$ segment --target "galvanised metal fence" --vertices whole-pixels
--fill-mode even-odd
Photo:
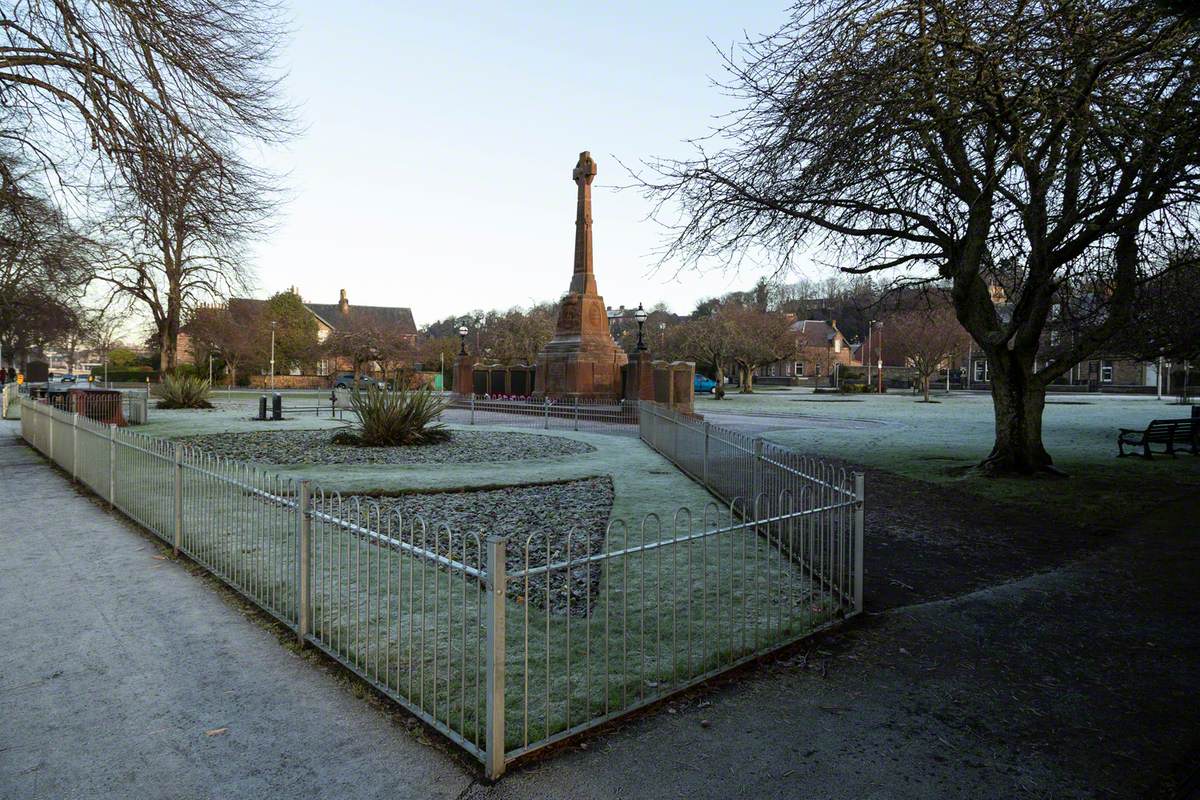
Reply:
[[[465,424],[490,424],[558,430],[568,430],[631,435],[636,435],[638,422],[638,403],[596,398],[576,398],[561,400],[542,398],[522,398],[506,399],[488,398],[473,396],[452,398],[443,414],[446,419]]]
[[[651,514],[635,525],[613,520],[602,537],[557,530],[516,540],[503,535],[503,519],[489,536],[466,534],[382,509],[378,503],[339,495],[175,443],[148,437],[25,400],[22,412],[22,437],[93,491],[294,630],[301,642],[317,646],[481,760],[489,777],[499,777],[513,760],[649,704],[858,613],[838,576],[848,569],[854,596],[861,598],[862,478],[839,471],[821,471],[826,492],[782,485],[774,496],[762,490],[748,504],[737,498],[725,509],[713,503],[695,515],[683,508],[668,521]]]
[[[843,502],[864,500],[863,475],[856,473],[853,486],[848,482],[845,471],[817,459],[800,454],[781,446],[712,424],[696,417],[683,414],[655,403],[640,403],[639,434],[642,440],[734,508],[738,498],[781,497],[799,498],[804,507],[832,508]],[[862,541],[836,536],[826,542],[829,550],[795,553],[795,558],[817,572],[830,588],[857,610],[862,608]],[[785,551],[790,545],[772,529],[769,533]]]

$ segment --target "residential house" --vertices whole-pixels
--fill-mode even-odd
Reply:
[[[796,347],[794,358],[778,361],[765,365],[756,371],[755,380],[762,383],[789,383],[803,381],[811,385],[825,383],[838,367],[860,366],[861,362],[855,356],[853,347],[838,328],[835,320],[795,320],[789,329],[795,337]]]
[[[302,303],[313,316],[317,324],[317,338],[319,343],[324,343],[333,334],[365,323],[375,330],[386,331],[415,344],[418,334],[411,309],[406,307],[350,305],[345,289],[341,289],[339,303],[334,304]],[[346,356],[327,356],[316,363],[317,375],[325,376],[353,369],[353,363]],[[190,338],[186,331],[180,333],[178,344],[179,363],[196,363]],[[262,304],[267,301],[248,298],[231,298],[227,304]],[[378,364],[371,364],[367,367],[372,371],[379,371]],[[293,287],[289,290],[298,295],[297,288]],[[293,370],[293,374],[299,374],[299,370]]]
[[[1138,360],[1122,353],[1100,351],[1074,365],[1050,385],[1051,389],[1083,388],[1088,390],[1147,391],[1156,388],[1160,379],[1157,363]],[[1069,325],[1057,325],[1058,313],[1057,309],[1052,314],[1040,344],[1034,368],[1039,369],[1049,363],[1059,346],[1069,341],[1074,334]],[[985,355],[972,346],[966,360],[963,378],[967,388],[989,388],[991,379],[990,369]],[[993,301],[1004,319],[1007,309],[1003,292],[993,288]],[[1073,301],[1082,304],[1096,303],[1096,298],[1084,294]]]

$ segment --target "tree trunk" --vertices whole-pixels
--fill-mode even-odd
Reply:
[[[992,476],[1011,475],[1030,475],[1043,471],[1054,472],[1051,458],[1042,443],[1042,420],[1045,401],[1045,386],[1033,378],[1032,357],[1025,359],[1006,351],[988,352],[995,420],[995,440],[991,454],[979,465],[982,471]]]
[[[167,353],[167,361],[168,367],[172,372],[178,367],[178,340],[180,325],[180,309],[177,305],[169,315],[167,330],[168,334],[167,340],[169,345],[169,349]]]
[[[715,399],[722,400],[725,394],[724,385],[724,375],[723,370],[719,364],[715,367],[715,376],[716,386],[713,393]]]
[[[752,367],[748,365],[743,365],[739,367],[740,375],[740,381],[739,392],[744,394],[753,393],[753,388],[752,383],[753,379],[752,375],[753,371]]]
[[[168,326],[165,322],[160,328],[159,334],[160,358],[160,375],[164,375],[170,371],[172,367],[170,352],[173,348],[173,344],[171,340]]]
[[[922,375],[922,385],[924,400],[927,404],[930,400],[930,374]]]

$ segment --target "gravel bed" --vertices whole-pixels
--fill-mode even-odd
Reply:
[[[468,565],[483,566],[483,554],[476,552],[474,533],[482,543],[490,532],[509,535],[506,563],[510,573],[526,568],[526,539],[530,568],[566,560],[569,541],[572,561],[602,551],[613,500],[613,484],[607,476],[562,483],[469,492],[450,492],[380,497],[363,495],[342,497],[342,511],[331,505],[327,512],[346,519],[347,504],[356,498],[363,503],[378,503],[383,513],[399,510],[405,523],[403,533],[391,526],[390,535],[457,560],[463,560],[465,536]],[[601,569],[598,563],[572,568],[568,580],[562,569],[552,572],[548,604],[552,614],[566,614],[569,590],[571,616],[583,616],[598,594]],[[509,596],[543,610],[547,605],[546,574],[529,577],[527,599],[525,579],[512,579],[509,585]],[[428,533],[423,537],[417,532],[415,542],[409,525],[414,516],[426,520]],[[369,514],[372,526],[378,518],[373,511]]]
[[[488,431],[452,431],[449,441],[425,446],[391,447],[362,447],[334,444],[330,441],[338,430],[327,428],[319,430],[270,430],[213,434],[184,437],[178,440],[225,457],[249,463],[280,465],[309,464],[432,464],[502,462],[574,455],[595,451],[592,445],[567,438],[534,434]]]

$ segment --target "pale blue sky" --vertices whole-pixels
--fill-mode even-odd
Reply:
[[[779,0],[744,3],[517,3],[495,6],[295,0],[292,9],[295,33],[284,55],[288,94],[297,102],[307,131],[284,150],[270,155],[270,163],[288,172],[293,197],[275,234],[255,248],[253,261],[262,295],[294,285],[312,302],[334,302],[345,287],[352,303],[411,306],[419,324],[475,308],[509,307],[557,297],[566,290],[571,271],[575,189],[569,175],[580,150],[589,149],[600,166],[594,192],[596,270],[600,290],[609,305],[666,302],[676,311],[689,311],[697,299],[751,284],[756,276],[650,274],[662,230],[644,218],[650,205],[636,192],[612,190],[629,179],[617,162],[688,152],[681,140],[702,135],[730,101],[709,83],[722,67],[709,39],[726,49],[745,32],[773,31],[784,20],[785,4]]]

